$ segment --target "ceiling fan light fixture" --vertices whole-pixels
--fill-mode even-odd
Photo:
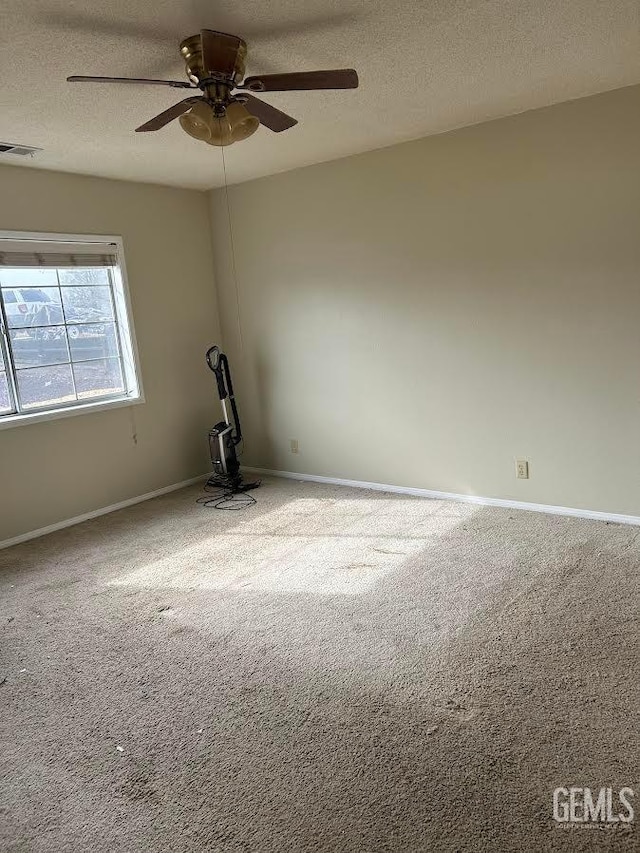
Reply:
[[[251,114],[243,104],[237,101],[233,101],[226,107],[226,116],[229,122],[231,129],[231,134],[234,142],[243,140],[255,133],[260,125],[259,119],[255,116]]]
[[[212,135],[214,131],[213,125],[215,120],[212,109],[207,103],[200,101],[192,106],[187,112],[180,116],[179,121],[182,128],[187,134],[200,141],[210,141]]]
[[[220,116],[216,116],[212,114],[212,131],[210,137],[206,140],[208,144],[219,146],[229,146],[235,141],[232,134],[232,129],[226,113]]]
[[[180,125],[187,134],[198,140],[217,146],[227,146],[247,138],[257,130],[260,124],[259,119],[251,114],[241,102],[233,101],[228,104],[221,115],[216,115],[213,107],[205,101],[199,101],[179,118]]]
[[[206,140],[209,144],[217,146],[229,146],[235,142],[244,140],[253,134],[260,125],[259,119],[251,114],[241,102],[233,101],[226,106],[224,114],[217,116],[211,112],[211,134]]]

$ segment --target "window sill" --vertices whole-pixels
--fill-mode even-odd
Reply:
[[[0,430],[15,427],[51,420],[86,414],[91,414],[110,409],[138,405],[145,402],[143,396],[138,396],[88,403],[40,412],[16,414],[0,417]]]

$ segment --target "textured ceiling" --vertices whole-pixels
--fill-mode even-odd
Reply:
[[[184,69],[177,47],[181,39],[205,27],[236,33],[249,41],[248,74],[352,66],[360,72],[361,88],[343,92],[284,93],[263,98],[298,118],[301,124],[279,136],[262,127],[251,139],[226,149],[228,180],[240,181],[387,145],[510,114],[640,82],[640,5],[637,0],[328,0],[251,0],[240,2],[204,0],[3,0],[0,12],[0,140],[44,148],[34,159],[3,158],[0,162],[205,189],[222,184],[221,151],[187,137],[176,122],[156,134],[135,134],[133,128],[185,96],[178,89],[65,83],[68,74],[150,76],[183,79]]]

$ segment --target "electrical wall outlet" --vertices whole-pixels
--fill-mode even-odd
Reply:
[[[529,465],[528,460],[520,459],[516,459],[516,477],[519,479],[529,479]]]
[[[299,452],[299,447],[298,440],[296,439],[290,439],[290,449],[291,453],[296,454],[300,453]]]

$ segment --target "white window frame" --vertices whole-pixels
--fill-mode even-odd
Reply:
[[[117,285],[113,289],[113,298],[119,302],[117,320],[123,331],[129,344],[128,363],[122,365],[127,374],[127,384],[133,384],[136,390],[117,397],[99,400],[94,402],[75,402],[36,412],[25,412],[0,415],[0,430],[27,424],[85,414],[90,414],[109,409],[143,404],[145,400],[141,376],[139,356],[135,331],[125,262],[123,237],[116,235],[85,235],[42,232],[7,231],[0,230],[0,239],[45,241],[65,243],[113,243],[118,264],[113,270]]]

